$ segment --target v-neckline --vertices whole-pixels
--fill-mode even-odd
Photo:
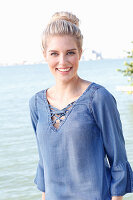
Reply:
[[[43,96],[46,106],[48,114],[48,119],[50,127],[50,128],[56,132],[58,132],[62,126],[65,122],[68,116],[73,109],[74,107],[77,103],[86,93],[91,87],[94,83],[95,82],[91,82],[81,95],[73,102],[69,103],[67,106],[62,109],[61,110],[57,108],[52,106],[54,108],[59,111],[61,111],[65,110],[68,106],[69,105],[72,103],[72,106],[70,107],[65,115],[65,117],[60,123],[59,127],[57,128],[54,126],[53,125],[51,117],[51,114],[49,104],[47,98],[47,94],[46,94],[48,89],[50,88],[48,88],[44,89],[43,92]]]

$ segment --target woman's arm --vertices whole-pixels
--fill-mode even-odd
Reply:
[[[104,148],[104,150],[107,156],[109,163],[111,179],[109,190],[110,194],[111,194],[112,200],[121,200],[123,196],[127,193],[129,193],[133,192],[133,186],[132,188],[133,178],[133,174],[132,169],[129,162],[128,163],[127,156],[125,146],[125,142],[123,134],[122,125],[119,112],[117,108],[117,103],[115,97],[108,91],[103,87],[99,87],[94,93],[91,106],[92,114],[100,130],[101,136],[103,142]]]
[[[121,196],[112,196],[112,200],[122,200],[124,198]]]
[[[34,181],[34,182],[37,186],[37,187],[41,192],[45,192],[45,180],[44,173],[43,158],[41,152],[39,143],[37,135],[37,131],[36,128],[37,130],[38,117],[37,102],[37,97],[38,96],[34,95],[30,98],[29,103],[29,105],[31,120],[34,131],[36,138],[37,145],[38,149],[39,157],[38,163],[36,171],[36,175]]]
[[[45,192],[42,192],[42,200],[45,200]],[[115,200],[115,199],[114,198],[114,200]],[[116,200],[117,200],[117,199],[116,198]],[[118,198],[118,200],[119,200],[119,199]],[[120,198],[120,200],[121,200],[121,199]]]

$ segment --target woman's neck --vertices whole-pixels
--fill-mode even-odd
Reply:
[[[56,95],[58,99],[58,97],[61,99],[66,96],[67,97],[73,96],[74,92],[75,94],[81,84],[82,80],[78,75],[77,77],[76,77],[70,81],[68,82],[58,81],[60,80],[56,81],[56,85],[54,86],[53,87],[53,91],[55,91],[55,97]]]

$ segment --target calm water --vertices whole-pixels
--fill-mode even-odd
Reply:
[[[39,64],[41,65],[18,66],[14,66],[0,67],[0,134],[1,138],[0,158],[0,200],[41,200],[41,192],[37,190],[33,180],[35,176],[38,158],[37,148],[34,133],[31,124],[29,113],[29,106],[28,108],[29,99],[34,93],[54,84],[54,80],[48,68],[47,64]],[[125,138],[128,160],[133,168],[133,95],[128,95],[128,94],[116,91],[116,87],[122,85],[128,85],[127,78],[115,70],[118,68],[124,68],[123,64],[124,60],[122,59],[116,59],[114,60],[84,61],[80,62],[79,71],[79,75],[83,78],[103,85],[115,96],[123,125],[123,133]],[[133,194],[128,194],[124,196],[124,200],[133,199]]]

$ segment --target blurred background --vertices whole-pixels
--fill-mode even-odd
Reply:
[[[128,159],[133,169],[133,92],[132,75],[131,71],[132,67],[133,32],[132,21],[132,0],[99,0],[73,1],[69,0],[65,1],[58,0],[54,1],[50,0],[46,1],[42,0],[0,0],[0,134],[1,138],[0,157],[0,199],[3,200],[37,200],[41,199],[41,193],[33,182],[35,176],[38,159],[37,147],[34,133],[31,124],[29,110],[29,100],[32,95],[39,91],[51,86],[55,83],[47,65],[44,61],[41,49],[41,37],[44,29],[53,14],[58,11],[69,11],[76,15],[80,20],[80,28],[84,37],[83,48],[84,52],[80,61],[78,75],[84,79],[98,83],[104,86],[113,94],[117,101],[118,109],[120,113],[125,141]],[[133,194],[128,193],[124,196],[123,200],[129,200],[133,199]],[[124,76],[125,72],[128,76]],[[128,70],[124,72],[127,68]]]

